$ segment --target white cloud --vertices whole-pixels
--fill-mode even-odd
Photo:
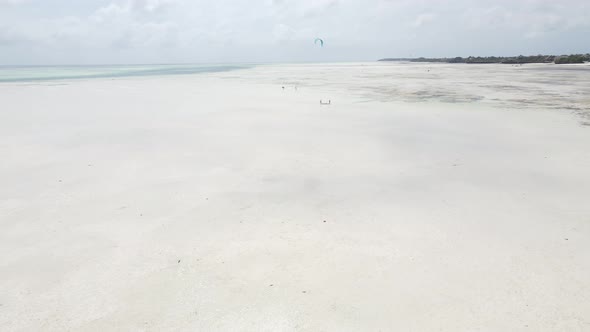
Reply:
[[[177,2],[178,1],[172,0],[132,0],[131,3],[132,8],[149,12],[154,12],[156,11],[161,10]]]
[[[124,6],[114,3],[112,3],[104,7],[99,8],[94,14],[90,16],[90,19],[97,22],[102,22],[111,18],[127,14],[130,10],[130,6]]]
[[[295,34],[295,32],[293,28],[284,24],[278,24],[274,27],[273,31],[273,35],[275,39],[275,40],[280,41],[288,40],[292,39]]]
[[[590,3],[586,0],[572,0],[565,2],[538,0],[484,0],[476,2],[465,0],[453,0],[442,2],[431,0],[267,0],[260,1],[232,0],[89,0],[74,2],[63,0],[0,0],[0,45],[9,52],[0,52],[0,64],[17,63],[23,58],[14,55],[25,49],[35,50],[33,62],[44,63],[47,56],[65,63],[87,62],[256,61],[279,61],[316,60],[320,54],[310,50],[316,37],[325,38],[327,47],[321,51],[322,61],[333,59],[368,60],[391,56],[443,56],[481,54],[537,53],[543,51],[562,53],[581,51],[588,52],[581,37],[590,34]]]
[[[436,18],[437,15],[432,13],[425,13],[418,15],[413,24],[414,27],[421,27],[426,24],[432,21]]]
[[[16,5],[24,3],[29,2],[29,0],[0,0],[0,5]]]

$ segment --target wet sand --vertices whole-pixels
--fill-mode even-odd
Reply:
[[[0,331],[128,330],[354,331],[584,331],[590,329],[590,131],[587,114],[590,110],[590,67],[408,64],[366,64],[280,65],[201,75],[81,80],[0,84]]]

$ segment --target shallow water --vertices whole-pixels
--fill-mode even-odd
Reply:
[[[183,65],[116,65],[92,66],[0,66],[0,82],[21,82],[72,79],[106,78],[125,77],[151,76],[172,75],[182,75],[203,73],[220,72],[248,68],[248,66],[240,65],[196,65],[187,64]]]
[[[516,66],[500,64],[452,64],[381,62],[379,63],[363,63],[335,64],[324,66],[315,64],[283,65],[275,67],[280,75],[266,75],[269,69],[251,71],[249,77],[255,76],[260,81],[270,81],[275,84],[290,87],[294,86],[337,93],[343,91],[368,101],[421,103],[434,102],[453,104],[480,104],[505,109],[543,109],[569,111],[588,119],[590,112],[590,65],[574,65],[530,64],[522,66]]]

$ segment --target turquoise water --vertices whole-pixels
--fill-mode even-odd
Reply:
[[[0,66],[0,82],[16,82],[39,81],[52,80],[75,79],[108,78],[145,76],[178,75],[219,72],[248,68],[248,66],[242,65],[111,65],[99,66]]]

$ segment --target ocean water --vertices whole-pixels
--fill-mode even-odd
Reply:
[[[246,65],[196,65],[185,64],[181,65],[108,65],[86,66],[0,66],[0,82],[19,82],[76,79],[107,78],[149,76],[178,75],[182,75],[217,72],[221,72],[239,69],[243,69],[251,67]]]

